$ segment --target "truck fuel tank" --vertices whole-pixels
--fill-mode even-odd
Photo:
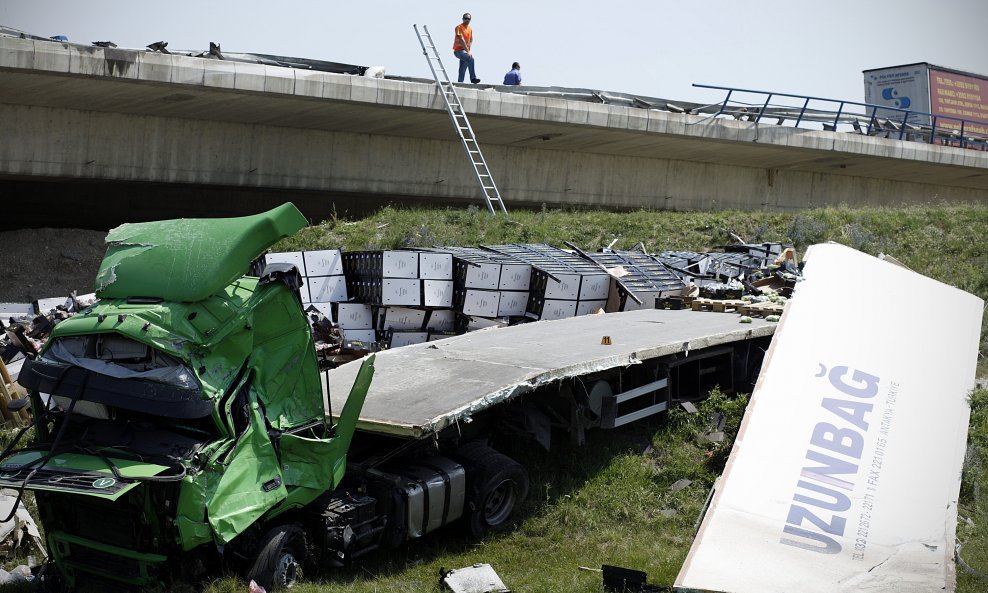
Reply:
[[[463,516],[466,490],[466,477],[464,468],[460,464],[443,457],[433,456],[401,465],[390,465],[381,471],[374,472],[379,477],[392,483],[399,492],[405,503],[405,526],[408,539],[417,538]]]

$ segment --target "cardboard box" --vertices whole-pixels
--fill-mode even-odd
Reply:
[[[456,277],[458,288],[473,289],[486,289],[493,290],[498,288],[501,264],[495,263],[482,263],[476,264],[457,259],[455,264],[456,270]]]
[[[304,261],[303,252],[281,252],[277,253],[265,253],[264,260],[265,265],[273,263],[286,263],[294,265],[302,276],[307,276],[306,267]]]
[[[385,278],[382,282],[381,287],[381,304],[390,305],[418,306],[422,305],[421,284],[421,280],[413,279]]]
[[[545,277],[545,290],[542,297],[547,300],[551,299],[558,300],[577,300],[579,297],[581,276],[578,274],[565,274],[558,273],[554,274],[555,278]]]
[[[458,291],[456,301],[458,310],[466,315],[485,317],[496,317],[497,315],[500,293],[499,291],[467,289],[468,290]]]
[[[572,317],[576,315],[577,300],[557,300],[544,300],[539,320],[551,320]]]
[[[419,309],[413,309],[402,307],[387,307],[383,316],[380,329],[385,330],[414,331],[421,331],[424,326],[427,313],[427,311]]]
[[[453,254],[444,253],[420,252],[419,255],[419,278],[433,280],[453,280]]]
[[[384,251],[383,254],[381,278],[398,278],[413,279],[419,277],[419,253],[412,251]]]
[[[389,345],[390,348],[395,348],[415,344],[424,343],[428,340],[429,334],[425,332],[396,331],[392,333]]]
[[[526,291],[500,291],[497,317],[514,316],[521,316],[525,315],[527,306],[529,299],[529,293]]]
[[[426,324],[426,329],[435,332],[450,332],[455,330],[456,313],[452,310],[446,309],[441,310],[430,310]]]
[[[336,320],[342,330],[373,330],[373,311],[370,305],[355,303],[341,303],[337,304]]]
[[[371,344],[377,341],[376,336],[376,332],[372,329],[343,329],[341,332],[345,341],[358,341],[367,344]]]
[[[482,329],[506,327],[509,325],[508,320],[496,318],[474,317],[468,317],[465,330],[468,332]]]
[[[577,304],[575,314],[577,316],[589,314],[594,314],[606,308],[607,301],[605,300],[597,300],[579,301]]]
[[[340,302],[348,300],[348,295],[345,277],[341,275],[334,276],[310,277],[306,279],[306,284],[308,291],[308,302]]]
[[[446,339],[458,335],[455,331],[437,331],[435,332],[429,332],[428,342]]]
[[[611,282],[611,276],[606,274],[598,275],[583,275],[580,284],[579,300],[607,300]]]
[[[337,249],[323,250],[307,251],[303,253],[306,271],[302,273],[307,276],[335,276],[344,274],[341,251]]]
[[[453,306],[454,284],[452,280],[422,280],[422,305],[430,307],[436,307],[449,308]]]
[[[501,290],[516,291],[528,291],[530,287],[531,275],[531,265],[519,263],[519,264],[502,263],[500,271],[498,288]]]

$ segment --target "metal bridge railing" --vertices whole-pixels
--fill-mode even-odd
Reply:
[[[712,104],[711,116],[729,115],[741,120],[756,122],[776,120],[776,124],[797,127],[813,122],[821,124],[825,131],[847,131],[862,134],[988,151],[988,123],[869,103],[746,89],[697,84],[693,87],[727,91],[723,102]]]

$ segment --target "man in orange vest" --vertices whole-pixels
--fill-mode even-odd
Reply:
[[[471,83],[475,84],[480,82],[475,73],[474,59],[471,52],[473,33],[470,24],[472,18],[470,13],[464,13],[462,19],[462,24],[456,26],[453,47],[454,55],[460,60],[458,82],[463,83],[466,71],[469,67]]]

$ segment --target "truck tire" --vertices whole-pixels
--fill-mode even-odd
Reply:
[[[468,443],[458,452],[467,471],[466,525],[470,534],[478,538],[490,531],[505,527],[514,512],[527,495],[529,479],[524,467],[508,457],[483,444],[477,443]]]
[[[245,577],[247,581],[253,580],[268,591],[272,591],[291,587],[302,579],[302,568],[306,560],[306,550],[305,533],[300,526],[292,524],[275,527],[266,533]]]

